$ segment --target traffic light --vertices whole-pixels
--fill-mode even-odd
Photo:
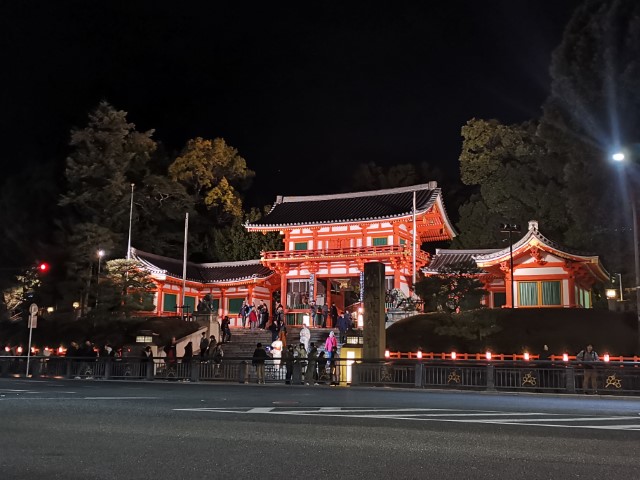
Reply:
[[[50,268],[49,264],[45,262],[42,262],[38,264],[38,271],[41,273],[46,273],[48,272]]]

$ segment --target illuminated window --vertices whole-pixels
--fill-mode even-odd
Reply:
[[[558,306],[562,305],[561,294],[561,288],[560,281],[538,281],[522,282],[518,282],[519,306]]]

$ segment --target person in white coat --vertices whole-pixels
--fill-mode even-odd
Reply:
[[[309,346],[311,335],[310,330],[304,323],[300,331],[300,342],[305,345],[304,346],[306,351],[309,352]]]

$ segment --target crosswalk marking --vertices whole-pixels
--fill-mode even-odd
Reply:
[[[344,418],[360,418],[403,421],[444,422],[524,426],[550,427],[561,428],[580,428],[608,430],[640,431],[640,416],[621,415],[617,416],[592,416],[537,412],[516,412],[485,410],[437,409],[427,408],[381,408],[301,407],[240,407],[232,408],[208,407],[206,408],[188,408],[174,409],[174,411],[189,412],[284,415],[291,416],[310,416]]]

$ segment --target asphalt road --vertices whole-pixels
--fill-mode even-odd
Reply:
[[[362,388],[165,383],[0,379],[0,479],[187,479],[255,479],[398,478],[513,479],[640,479],[640,399],[624,398],[536,395]]]

